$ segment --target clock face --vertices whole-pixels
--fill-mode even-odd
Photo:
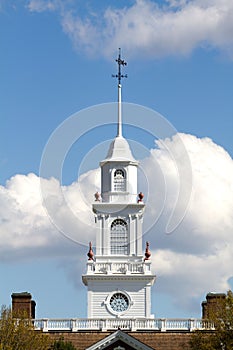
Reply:
[[[116,292],[118,293],[113,294],[111,298],[110,299],[110,306],[114,312],[119,312],[119,313],[127,310],[129,306],[129,301],[126,295],[122,293]]]

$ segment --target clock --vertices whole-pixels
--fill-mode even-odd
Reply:
[[[111,297],[109,303],[111,308],[114,312],[115,313],[121,313],[125,311],[129,308],[129,301],[128,297],[124,294],[120,292],[115,292]]]

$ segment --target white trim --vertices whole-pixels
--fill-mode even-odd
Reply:
[[[129,346],[135,349],[136,350],[142,350],[140,349],[147,350],[153,350],[152,348],[148,346],[131,336],[125,333],[120,330],[118,330],[118,331],[110,335],[91,346],[86,349],[87,350],[101,350],[105,348],[105,347],[109,347],[109,345],[113,345],[114,347],[114,343],[120,340],[127,346]]]

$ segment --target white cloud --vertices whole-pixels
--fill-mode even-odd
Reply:
[[[151,0],[135,0],[132,5],[119,8],[111,6],[103,8],[100,3],[99,7],[91,9],[91,2],[83,5],[81,2],[53,0],[48,1],[42,0],[30,0],[27,5],[28,10],[32,12],[55,11],[59,13],[62,27],[64,31],[71,39],[75,48],[79,51],[83,50],[89,54],[101,54],[107,57],[111,57],[118,47],[122,47],[127,57],[134,57],[143,56],[151,59],[170,55],[179,56],[189,55],[197,48],[217,49],[225,53],[233,59],[233,39],[232,35],[233,25],[233,0],[166,0],[162,6]]]
[[[194,300],[200,302],[200,296],[210,291],[225,291],[230,288],[229,281],[233,274],[233,263],[232,259],[233,249],[233,160],[225,150],[208,138],[200,139],[192,135],[180,134],[189,156],[192,168],[192,197],[186,215],[178,228],[169,235],[164,234],[168,216],[171,210],[171,205],[174,201],[174,194],[178,187],[177,174],[168,153],[159,149],[152,150],[153,160],[158,162],[162,169],[168,190],[163,212],[159,220],[146,237],[151,243],[151,250],[153,250],[153,265],[158,278],[157,285],[154,290],[163,294],[169,294],[181,309],[186,301],[188,307],[195,308]],[[152,194],[158,202],[161,200],[159,190],[155,188],[162,185],[153,171],[149,182],[155,181]],[[171,140],[165,140],[165,146],[176,147],[178,134]],[[151,209],[149,204],[149,210],[145,216],[145,220],[151,220]],[[148,159],[146,164],[147,168],[151,159]]]
[[[32,12],[37,12],[52,11],[56,10],[59,2],[56,0],[50,0],[52,1],[46,0],[30,0],[27,5],[28,10]]]
[[[179,134],[170,139],[157,141],[157,148],[151,150],[150,156],[142,161],[141,165],[146,175],[149,185],[149,192],[146,196],[145,229],[149,229],[154,224],[144,238],[150,241],[152,250],[153,268],[158,277],[154,291],[170,295],[174,302],[183,307],[190,307],[194,299],[200,301],[201,296],[209,291],[224,291],[229,288],[228,281],[233,275],[233,263],[232,259],[233,247],[233,161],[227,152],[208,138],[200,139],[192,135]],[[68,186],[61,187],[56,179],[41,179],[34,174],[24,175],[17,175],[10,179],[5,186],[0,186],[0,231],[1,239],[0,248],[2,260],[22,259],[27,255],[29,259],[42,254],[46,256],[62,256],[66,259],[77,256],[79,249],[77,245],[71,243],[65,236],[83,244],[88,244],[89,240],[95,240],[94,216],[91,210],[91,204],[93,200],[93,194],[99,187],[100,174],[99,170],[91,170],[80,177],[78,181]],[[182,138],[192,166],[192,197],[185,217],[175,231],[168,235],[164,234],[169,216],[172,212],[179,185],[177,166],[171,158],[169,149],[178,147]],[[42,181],[44,198],[50,215],[49,219],[41,202],[41,194],[40,181]],[[64,235],[59,234],[56,227],[52,225],[50,218],[63,231]],[[182,163],[184,158],[180,157],[176,161]],[[188,304],[184,306],[184,299]],[[78,268],[83,270],[84,266]]]
[[[232,275],[233,266],[232,257],[232,242],[223,246],[213,254],[196,255],[191,253],[178,253],[169,249],[159,250],[155,253],[153,260],[154,266],[157,266],[157,282],[154,290],[155,298],[157,293],[171,297],[174,304],[177,307],[182,310],[186,309],[192,312],[199,309],[201,298],[209,292],[225,292],[230,288],[229,279]]]
[[[8,180],[5,187],[0,186],[0,229],[1,241],[0,246],[1,256],[0,260],[23,259],[41,255],[49,257],[51,256],[69,255],[68,250],[75,246],[69,240],[73,240],[87,245],[89,239],[93,236],[93,230],[90,223],[88,231],[84,221],[94,222],[93,215],[90,220],[90,208],[88,212],[85,200],[80,194],[80,189],[85,182],[88,175],[82,176],[79,183],[74,183],[67,187],[65,186],[61,187],[59,183],[56,179],[52,178],[48,180],[40,178],[34,174],[17,175]],[[43,198],[46,202],[47,208],[42,203],[42,197],[41,188],[46,189],[46,197]],[[83,231],[87,231],[87,235],[83,236]],[[15,254],[8,254],[14,250]]]
[[[188,1],[189,2],[193,0],[164,0],[172,7],[181,7],[185,5],[187,5]]]
[[[75,11],[74,6],[71,11],[71,5],[68,1],[69,6],[60,8],[61,21],[64,31],[68,34],[77,50],[83,50],[90,54],[101,54],[111,58],[117,47],[122,47],[127,56],[138,57],[138,55],[153,58],[172,55],[177,56],[190,54],[197,48],[213,48],[224,52],[233,58],[233,39],[232,35],[233,25],[232,19],[233,13],[233,2],[230,0],[195,0],[191,1],[185,0],[170,0],[159,6],[156,2],[148,0],[136,0],[131,6],[120,8],[111,7],[90,11]],[[42,8],[41,1],[33,0],[39,4],[37,8]]]

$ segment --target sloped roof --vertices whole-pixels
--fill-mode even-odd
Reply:
[[[117,136],[117,137],[113,139],[110,145],[107,156],[101,163],[104,163],[110,161],[127,161],[135,163],[138,163],[134,158],[131,152],[130,147],[126,139],[125,138],[121,136]]]
[[[101,340],[93,345],[87,348],[86,350],[103,350],[116,349],[114,348],[121,350],[125,349],[130,350],[152,350],[154,349],[150,347],[124,332],[120,330],[119,330]]]

